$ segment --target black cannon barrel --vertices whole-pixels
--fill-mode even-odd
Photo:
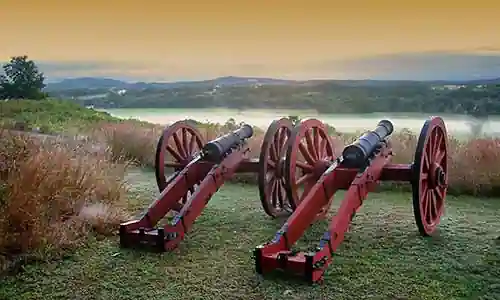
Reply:
[[[216,139],[209,142],[204,146],[202,150],[203,158],[209,161],[217,162],[221,160],[226,153],[232,148],[240,144],[244,140],[250,138],[253,134],[253,129],[250,125],[244,124],[243,126],[236,130],[230,133],[224,135]]]
[[[381,120],[378,124],[375,130],[369,132],[364,134],[360,137],[353,143],[344,148],[342,155],[344,159],[344,164],[351,167],[361,167],[363,164],[373,152],[379,144],[393,132],[393,124],[388,120]]]

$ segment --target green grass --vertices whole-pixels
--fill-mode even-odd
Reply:
[[[112,116],[107,113],[89,109],[69,101],[57,100],[52,100],[18,100],[0,101],[0,125],[5,126],[11,126],[17,122],[22,122],[26,124],[31,128],[38,127],[45,133],[66,132],[69,130],[75,130],[87,128],[94,125],[98,122],[104,121],[113,122],[120,120]]]
[[[298,280],[275,275],[262,278],[256,275],[251,252],[255,246],[270,240],[283,221],[273,220],[266,216],[260,206],[257,187],[231,184],[223,187],[211,200],[191,232],[174,253],[158,254],[118,248],[118,237],[104,240],[94,239],[66,260],[26,266],[23,273],[6,278],[0,284],[0,299],[227,299],[468,299],[500,299],[500,243],[495,239],[500,233],[500,201],[463,197],[448,197],[446,213],[436,237],[425,239],[419,236],[414,223],[409,193],[372,193],[354,220],[352,228],[340,248],[333,264],[328,268],[322,285],[310,286]],[[135,211],[147,205],[157,193],[153,173],[134,172],[128,175],[132,183],[130,208]],[[301,244],[315,247],[327,225],[326,221],[313,225]],[[339,192],[337,200],[342,199]]]

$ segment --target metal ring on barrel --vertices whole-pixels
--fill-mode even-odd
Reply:
[[[266,132],[260,151],[259,164],[258,181],[260,197],[264,211],[270,216],[275,217],[280,217],[289,215],[292,211],[286,195],[286,183],[284,175],[284,165],[286,146],[289,137],[293,126],[292,122],[287,118],[282,118],[271,123]]]
[[[188,121],[178,121],[165,129],[160,138],[157,145],[155,161],[155,173],[158,187],[160,192],[164,190],[168,183],[167,174],[166,169],[172,168],[176,171],[180,170],[192,160],[195,154],[201,150],[205,142],[199,131]],[[186,200],[188,195],[185,195],[184,200]]]
[[[416,223],[421,235],[428,236],[434,232],[440,221],[444,208],[448,180],[447,143],[447,131],[443,120],[439,117],[433,117],[424,123],[417,144],[412,172],[413,209]]]
[[[287,145],[285,168],[286,187],[288,199],[293,210],[297,208],[303,198],[309,191],[312,186],[313,186],[335,158],[334,149],[332,141],[323,122],[316,119],[305,119],[295,126],[293,129]],[[327,212],[332,201],[329,202],[318,215],[318,218],[323,217]],[[301,194],[300,189],[303,189]]]

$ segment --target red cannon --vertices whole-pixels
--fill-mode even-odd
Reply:
[[[393,155],[390,143],[387,139],[393,131],[393,124],[386,120],[381,121],[375,130],[365,134],[352,144],[344,148],[342,155],[335,158],[332,142],[321,122],[314,119],[304,120],[293,129],[285,147],[284,164],[285,186],[290,205],[294,211],[271,242],[257,247],[254,252],[256,271],[261,275],[277,269],[302,276],[309,282],[316,282],[322,279],[324,273],[343,239],[351,221],[367,196],[377,185],[379,181],[403,181],[410,182],[413,190],[413,208],[416,224],[421,235],[425,236],[432,235],[439,223],[444,207],[444,202],[447,190],[447,134],[445,125],[441,117],[433,117],[425,122],[418,140],[413,164],[390,164]],[[304,253],[296,250],[292,247],[314,221],[325,216],[333,200],[334,193],[339,190],[346,190],[345,196],[328,229],[321,238],[315,251]]]
[[[120,224],[120,243],[122,247],[147,246],[160,251],[171,250],[178,246],[214,193],[237,172],[258,173],[260,197],[265,212],[272,217],[288,216],[293,211],[286,197],[286,186],[283,174],[283,150],[293,127],[290,120],[284,118],[271,123],[266,133],[262,146],[259,160],[248,159],[249,148],[246,142],[253,134],[252,128],[247,125],[206,144],[198,130],[186,121],[176,122],[165,130],[158,143],[156,154],[156,179],[161,194],[151,205],[140,219]],[[168,223],[158,228],[157,224],[169,214],[175,215]],[[168,176],[167,169],[173,169],[173,173]]]

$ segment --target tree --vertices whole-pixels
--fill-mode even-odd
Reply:
[[[42,99],[46,97],[46,94],[42,91],[45,86],[45,78],[43,73],[39,71],[37,66],[32,60],[28,60],[28,58],[25,54],[24,56],[16,56],[11,58],[10,62],[3,65],[3,73],[5,74],[0,75],[0,99]]]

